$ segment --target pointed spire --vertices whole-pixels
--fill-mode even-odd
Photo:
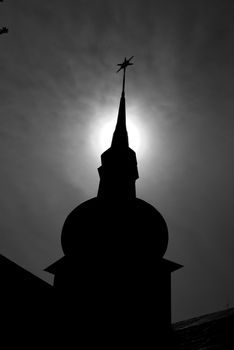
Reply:
[[[98,169],[100,180],[98,192],[98,197],[118,202],[120,199],[131,200],[136,198],[136,194],[135,181],[139,178],[137,166],[137,161],[135,152],[128,146],[128,135],[126,125],[125,89],[125,71],[127,66],[133,63],[129,63],[132,57],[128,60],[125,59],[123,63],[119,64],[120,67],[118,71],[123,70],[123,78],[122,91],[120,101],[117,121],[115,130],[113,136],[111,147],[101,154],[101,165]]]
[[[117,122],[115,130],[113,135],[111,147],[119,147],[123,148],[128,147],[128,135],[126,125],[126,112],[125,99],[125,95],[123,91],[122,92],[119,108]]]
[[[127,61],[125,56],[125,60],[121,63],[117,65],[121,67],[116,71],[118,72],[122,69],[124,70],[123,77],[122,91],[119,108],[117,122],[115,130],[113,136],[111,147],[125,148],[129,146],[128,139],[128,135],[126,125],[126,116],[125,95],[125,75],[127,66],[132,65],[134,64],[129,62],[133,57],[133,56],[129,59]]]

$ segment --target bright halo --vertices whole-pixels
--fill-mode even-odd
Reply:
[[[113,133],[115,129],[116,123],[117,122],[113,120],[104,124],[100,130],[100,132],[99,141],[102,152],[110,147],[112,141]],[[140,145],[140,135],[138,130],[135,124],[131,120],[127,120],[127,128],[129,141],[129,145],[136,153],[139,149]]]
[[[111,147],[112,138],[116,127],[117,119],[116,110],[108,108],[105,112],[102,112],[102,115],[95,115],[96,123],[90,123],[90,128],[88,132],[89,133],[94,157],[99,160],[101,154],[109,148]],[[141,157],[146,156],[146,151],[149,145],[149,134],[147,129],[143,124],[137,113],[134,108],[128,108],[126,115],[126,121],[129,143],[129,147],[133,149],[137,154],[138,161]]]

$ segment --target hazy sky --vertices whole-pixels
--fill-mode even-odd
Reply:
[[[90,197],[96,196],[99,178],[97,168],[100,164],[98,137],[100,126],[108,120],[110,114],[116,117],[121,87],[121,76],[115,74],[117,64],[126,56],[134,55],[134,66],[130,67],[127,78],[127,114],[133,114],[141,127],[141,150],[137,153],[140,178],[137,183],[137,196],[156,206],[168,223],[170,239],[166,257],[185,266],[174,274],[172,281],[173,322],[179,320],[225,308],[227,303],[234,305],[234,222],[233,218],[234,196],[233,184],[234,172],[234,115],[234,2],[225,0],[171,0],[153,1],[129,0],[108,1],[100,0],[9,0],[0,4],[0,25],[9,27],[9,33],[0,36],[0,156],[1,163],[0,182],[0,197],[1,253],[44,279],[50,281],[43,269],[62,256],[60,241],[61,229],[66,216],[74,207]]]

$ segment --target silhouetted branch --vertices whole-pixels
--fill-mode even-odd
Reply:
[[[0,35],[3,34],[8,33],[8,28],[6,27],[1,27],[0,30]],[[0,2],[3,2],[3,0],[0,0]]]
[[[8,28],[4,27],[3,27],[1,28],[0,29],[0,35],[6,33],[8,33]]]

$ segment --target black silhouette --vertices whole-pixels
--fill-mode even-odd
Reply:
[[[64,256],[45,270],[54,275],[54,287],[51,286],[0,255],[1,277],[1,314],[3,322],[1,326],[2,334],[7,335],[7,342],[14,334],[17,345],[25,343],[32,335],[37,345],[40,339],[48,341],[51,336],[52,346],[65,344],[67,348],[72,348],[75,344],[81,348],[93,348],[98,346],[106,349],[119,348],[136,348],[146,349],[158,347],[164,349],[176,347],[174,334],[171,327],[171,273],[182,266],[163,258],[168,244],[168,229],[163,216],[150,204],[136,197],[135,183],[138,178],[136,153],[129,147],[126,123],[125,92],[125,73],[132,57],[120,64],[120,70],[123,69],[123,83],[117,121],[110,148],[101,155],[101,165],[98,169],[100,180],[97,197],[88,200],[77,207],[68,215],[63,226],[61,240]],[[22,343],[17,339],[26,333]],[[54,334],[59,335],[54,340]]]
[[[0,254],[0,298],[1,316],[0,320],[1,338],[1,344],[7,344],[6,347],[13,348],[17,348],[22,345],[27,349],[35,348],[35,344],[43,343],[46,338],[49,338],[51,331],[51,318],[50,313],[53,308],[54,302],[54,294],[53,287],[39,278],[3,256]],[[34,343],[30,340],[34,338]],[[39,331],[43,328],[43,332]]]
[[[121,67],[117,70],[117,74],[120,70],[124,69],[124,76],[125,74],[125,73],[127,66],[132,65],[134,64],[132,63],[130,63],[130,62],[134,56],[131,56],[127,61],[126,56],[123,62],[119,64],[116,64]]]
[[[180,345],[180,349],[193,350],[210,349],[208,350],[217,349],[228,350],[234,348],[234,334],[233,330],[234,320],[234,308],[230,308],[224,310],[209,314],[201,315],[201,316],[178,322],[173,325],[178,342]]]
[[[124,69],[122,90],[116,127],[113,136],[111,147],[101,155],[101,165],[98,170],[100,178],[100,182],[97,196],[83,203],[77,207],[68,215],[63,226],[61,240],[64,257],[50,266],[46,270],[54,275],[54,289],[59,302],[59,308],[69,329],[75,327],[74,322],[69,322],[71,315],[76,315],[81,333],[90,341],[94,338],[94,344],[112,344],[109,348],[124,344],[124,348],[136,346],[147,349],[161,343],[161,349],[173,344],[173,335],[171,329],[171,291],[170,280],[171,273],[182,266],[162,258],[168,245],[168,231],[166,223],[161,214],[151,205],[136,197],[135,181],[138,177],[136,154],[128,145],[128,135],[126,127],[125,88],[125,73],[133,56],[128,60],[123,60],[118,71]]]

